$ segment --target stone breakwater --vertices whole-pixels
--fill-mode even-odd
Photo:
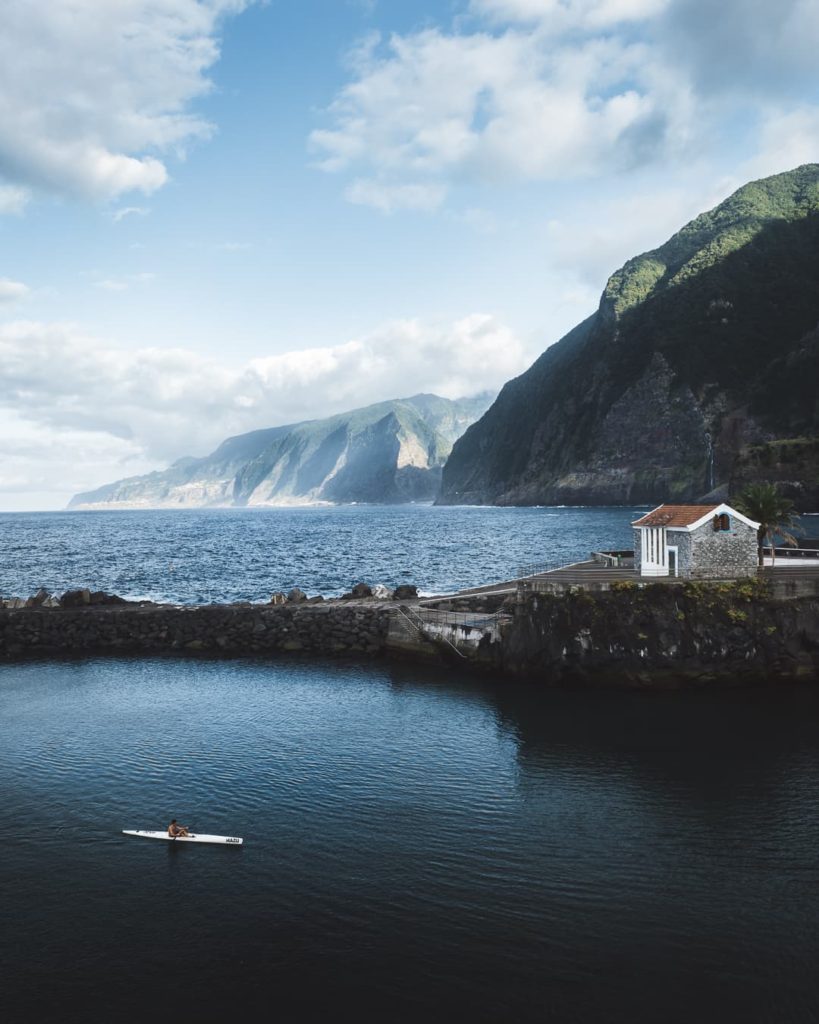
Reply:
[[[735,583],[637,586],[616,584],[606,592],[577,591],[560,594],[532,594],[520,600],[490,596],[484,609],[475,596],[460,610],[418,604],[417,598],[399,602],[367,596],[324,601],[299,600],[261,605],[180,606],[131,604],[105,594],[26,606],[0,607],[0,658],[117,654],[230,656],[302,654],[316,656],[382,656],[397,659],[424,659],[533,681],[541,685],[612,685],[650,688],[800,681],[819,682],[819,596],[779,600],[758,580]]]
[[[292,652],[307,652],[320,655],[375,654],[383,651],[389,624],[389,611],[374,604],[363,606],[353,603],[326,604],[269,605],[237,605],[186,607],[159,605],[99,604],[73,608],[39,607],[0,609],[0,656],[10,659],[53,655],[194,653],[237,656]]]

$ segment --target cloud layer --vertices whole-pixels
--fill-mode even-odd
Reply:
[[[207,72],[219,56],[216,35],[221,16],[241,11],[250,0],[119,0],[115,3],[101,3],[97,0],[55,0],[33,3],[28,0],[5,0],[0,38],[0,212],[17,212],[32,190],[104,200],[132,191],[150,193],[166,182],[169,173],[157,153],[183,149],[187,143],[208,136],[212,126],[190,110],[191,103],[210,89]]]
[[[206,454],[227,436],[253,429],[329,415],[381,400],[429,391],[453,398],[496,388],[526,367],[529,357],[518,337],[489,315],[473,315],[451,324],[434,325],[413,321],[390,323],[364,337],[335,346],[287,352],[231,367],[183,349],[144,349],[132,352],[117,349],[68,325],[16,322],[0,326],[0,416],[24,423],[32,472],[41,473],[43,459],[33,457],[33,446],[66,448],[67,437],[76,458],[57,468],[52,490],[67,493],[170,462],[185,454]],[[0,489],[24,489],[17,471]]]
[[[0,278],[0,305],[9,304],[16,302],[25,296],[29,291],[28,287],[23,283],[4,278]]]
[[[401,35],[368,38],[351,56],[352,76],[328,108],[329,126],[311,134],[317,165],[331,173],[351,173],[355,179],[346,189],[347,199],[389,212],[401,206],[427,210],[441,204],[453,183],[572,179],[712,153],[722,137],[724,125],[741,111],[748,137],[786,134],[786,151],[819,153],[819,145],[805,136],[819,109],[815,86],[815,53],[819,44],[819,7],[811,0],[783,0],[777,5],[731,0],[715,5],[709,0],[471,0],[472,22],[459,20],[450,31],[437,27]]]

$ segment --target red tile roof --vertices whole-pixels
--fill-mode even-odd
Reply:
[[[693,524],[709,513],[719,508],[719,504],[699,505],[681,505],[664,504],[633,523],[635,527],[685,527]]]

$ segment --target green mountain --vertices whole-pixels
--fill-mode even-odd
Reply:
[[[425,393],[407,399],[385,402],[325,419],[256,431],[230,438],[205,458],[182,458],[166,470],[122,480],[73,497],[68,508],[149,508],[301,504],[317,502],[358,502],[391,503],[432,500],[438,492],[442,467],[457,437],[487,409],[493,396],[486,394],[456,402]]]
[[[819,506],[819,167],[814,164],[744,186],[719,206],[693,220],[661,247],[630,260],[609,279],[596,312],[550,348],[524,374],[507,384],[486,414],[457,442],[443,473],[441,503],[550,504],[611,504],[693,500],[711,493],[727,495],[753,479],[777,480],[803,509]]]

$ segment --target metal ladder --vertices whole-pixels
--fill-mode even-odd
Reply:
[[[423,639],[431,643],[436,644],[444,643],[449,647],[462,659],[467,660],[466,655],[461,652],[447,637],[431,635],[427,632],[426,625],[422,619],[411,611],[406,605],[398,605],[397,611],[409,626],[411,632],[419,639]]]

